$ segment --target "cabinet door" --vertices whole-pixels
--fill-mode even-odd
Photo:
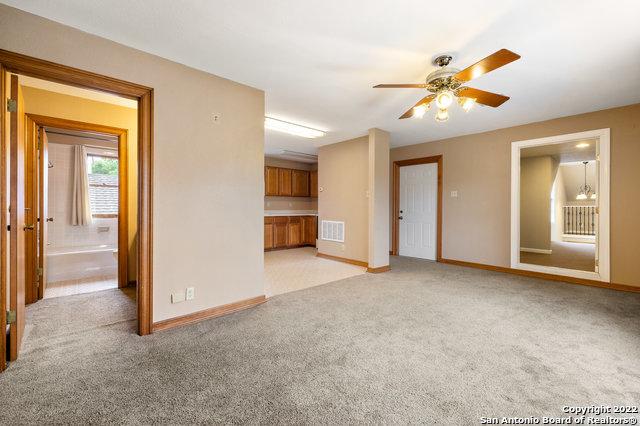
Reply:
[[[265,181],[265,195],[270,196],[275,196],[279,195],[278,174],[279,176],[278,168],[266,166],[264,171]]]
[[[318,172],[319,171],[315,170],[310,172],[310,196],[313,197],[318,197]]]
[[[309,172],[302,170],[292,170],[292,196],[309,197]]]
[[[288,246],[298,246],[302,244],[302,223],[300,217],[289,217],[288,230],[287,232],[288,236]]]
[[[273,227],[274,237],[274,248],[286,247],[288,242],[287,235],[288,221],[288,217],[273,217],[274,223]]]
[[[279,168],[278,171],[278,182],[279,188],[278,195],[283,196],[292,196],[292,169],[283,169]]]
[[[315,246],[317,237],[317,218],[314,216],[306,217],[305,228],[305,243]]]
[[[269,249],[274,248],[274,227],[273,223],[269,223],[272,221],[269,221],[265,220],[264,227],[264,249]]]

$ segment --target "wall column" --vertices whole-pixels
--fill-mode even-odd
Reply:
[[[382,272],[388,270],[389,264],[389,174],[390,134],[380,129],[374,128],[369,130],[368,139],[369,139],[368,148],[369,155],[368,160],[368,225],[368,263],[370,272]]]

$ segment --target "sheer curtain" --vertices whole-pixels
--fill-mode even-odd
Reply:
[[[89,187],[87,167],[87,155],[85,146],[79,145],[74,145],[74,172],[72,202],[72,225],[87,225],[92,222],[92,218],[89,195]]]

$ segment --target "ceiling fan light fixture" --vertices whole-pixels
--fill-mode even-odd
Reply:
[[[413,117],[416,118],[423,118],[423,117],[429,108],[429,105],[422,104],[413,108]]]
[[[464,97],[465,98],[459,98],[459,102],[461,106],[465,112],[469,112],[473,107],[475,104],[476,100],[477,99]]]
[[[449,115],[447,109],[441,109],[443,108],[439,109],[435,116],[435,120],[438,122],[445,122],[449,119]]]
[[[436,103],[439,109],[441,110],[445,110],[453,103],[454,97],[453,93],[447,90],[446,90],[439,92],[436,98]]]

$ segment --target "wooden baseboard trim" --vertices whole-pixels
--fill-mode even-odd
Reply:
[[[300,244],[302,245],[289,246],[273,248],[266,248],[265,247],[264,252],[275,251],[285,250],[306,247],[316,247],[316,245],[314,244]]]
[[[220,306],[199,311],[189,314],[153,323],[152,332],[165,330],[194,323],[222,316],[250,308],[254,307],[265,302],[267,298],[264,295]]]
[[[367,272],[370,273],[381,273],[386,272],[391,270],[390,265],[386,265],[386,266],[371,268],[372,267],[367,267]]]
[[[609,289],[619,291],[640,293],[640,287],[631,286],[622,284],[610,283],[573,277],[530,271],[498,266],[443,258],[438,261],[443,263],[492,271],[543,279],[568,283],[572,284],[588,286]]]
[[[338,261],[363,267],[368,268],[368,263],[366,262],[351,259],[335,256],[322,253],[318,252],[315,256],[331,260]]]

